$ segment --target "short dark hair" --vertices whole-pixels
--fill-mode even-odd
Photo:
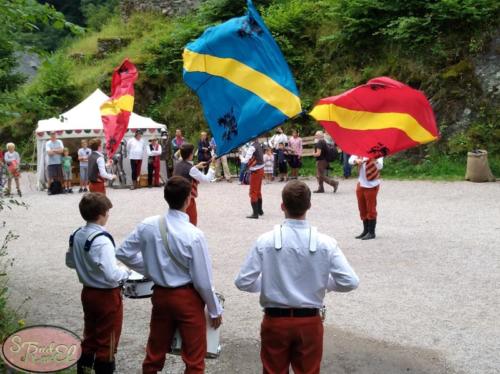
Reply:
[[[101,139],[97,138],[94,138],[90,140],[88,146],[89,144],[89,148],[93,151],[97,151],[98,149],[101,145],[102,144]]]
[[[186,200],[190,196],[192,186],[190,181],[185,178],[181,176],[174,176],[169,178],[164,188],[164,197],[166,201],[171,209],[180,210],[183,206]]]
[[[286,184],[282,191],[282,200],[286,209],[288,213],[292,218],[299,217],[305,214],[307,210],[311,207],[311,192],[308,186],[303,182],[296,180],[292,180]]]
[[[192,144],[188,143],[185,143],[181,145],[180,150],[180,154],[183,160],[187,160],[189,157],[194,151],[194,147]]]
[[[94,222],[98,219],[100,215],[105,215],[107,211],[111,209],[113,205],[107,196],[102,193],[96,192],[90,192],[84,194],[79,204],[79,208],[81,216],[86,221]]]

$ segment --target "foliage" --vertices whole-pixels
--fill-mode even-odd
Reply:
[[[112,16],[116,14],[118,8],[119,2],[118,0],[110,0],[106,1],[98,0],[82,0],[80,8],[85,18],[86,25],[91,29],[99,31],[107,22]]]

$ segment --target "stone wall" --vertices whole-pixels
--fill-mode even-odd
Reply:
[[[122,15],[127,19],[133,11],[148,11],[157,12],[168,16],[176,14],[183,14],[197,7],[202,0],[123,0],[121,3],[121,9]]]

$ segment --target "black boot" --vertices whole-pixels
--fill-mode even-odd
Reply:
[[[261,215],[265,215],[264,214],[262,207],[262,203],[263,203],[262,199],[258,199],[258,215],[263,216]]]
[[[95,374],[113,374],[115,370],[115,363],[114,361],[108,362],[99,361],[95,361],[94,366],[94,368]]]
[[[363,220],[363,232],[359,235],[354,238],[359,239],[360,239],[364,237],[368,232],[368,220]]]
[[[369,222],[368,228],[368,232],[365,236],[360,239],[362,240],[366,240],[375,239],[376,235],[375,236],[376,219],[372,220],[368,220]]]
[[[253,212],[252,214],[246,217],[247,218],[253,219],[257,219],[259,218],[258,209],[258,202],[254,202],[256,203],[251,203],[252,208]]]
[[[82,354],[77,363],[77,374],[91,374],[93,365],[94,365],[94,355],[88,354]]]

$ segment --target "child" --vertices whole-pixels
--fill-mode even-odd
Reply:
[[[19,169],[21,160],[19,153],[15,151],[15,143],[7,143],[7,151],[4,155],[4,161],[7,167],[7,174],[8,182],[7,189],[5,193],[6,196],[10,196],[11,192],[12,179],[16,180],[15,181],[16,187],[19,197],[22,197],[22,193],[21,193],[19,180],[20,174]]]
[[[78,151],[78,157],[80,169],[80,186],[79,193],[86,192],[88,191],[88,158],[92,151],[87,146],[87,141],[82,139],[81,143],[81,147]]]
[[[288,152],[285,147],[285,143],[279,143],[279,146],[277,151],[278,165],[279,177],[280,177],[279,181],[281,182],[286,181],[287,175],[287,162],[286,158],[288,154]]]
[[[73,193],[72,186],[72,158],[69,154],[69,149],[65,147],[63,151],[62,163],[63,169],[63,178],[64,182],[63,185],[64,189],[63,193]]]
[[[66,265],[70,268],[76,270],[79,279],[83,286],[81,297],[84,315],[84,327],[83,340],[81,344],[82,354],[77,363],[78,373],[91,372],[93,366],[96,374],[109,374],[114,372],[115,368],[114,356],[116,352],[121,332],[123,316],[123,309],[120,283],[129,278],[130,271],[119,268],[116,261],[114,240],[104,227],[107,222],[112,204],[104,194],[91,192],[83,195],[79,205],[80,214],[87,224],[75,230],[69,240],[69,248],[66,254]]]
[[[267,147],[265,153],[263,157],[265,178],[267,183],[271,183],[273,178],[274,158],[274,156],[273,151],[271,147]]]

